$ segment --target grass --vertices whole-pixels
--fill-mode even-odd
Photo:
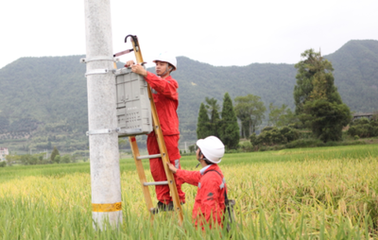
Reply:
[[[220,165],[228,183],[229,198],[236,199],[235,213],[237,220],[231,231],[232,239],[373,239],[378,237],[378,180],[376,176],[378,169],[378,145],[359,145],[355,146],[291,149],[278,151],[226,154]],[[0,168],[0,239],[220,239],[228,236],[224,229],[221,233],[217,230],[207,231],[205,235],[200,231],[194,228],[191,222],[191,213],[197,188],[184,183],[183,189],[187,196],[187,202],[184,206],[184,227],[179,227],[174,213],[157,214],[152,224],[146,208],[132,158],[120,160],[123,209],[123,222],[118,230],[97,231],[93,229],[91,206],[91,195],[89,163],[23,166]],[[194,170],[197,162],[193,156],[184,156],[181,162],[184,169]],[[148,168],[148,162],[145,162],[146,174],[151,180]],[[150,189],[154,199],[154,191]]]

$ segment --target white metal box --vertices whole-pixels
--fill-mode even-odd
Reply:
[[[148,95],[148,85],[142,76],[132,72],[130,68],[121,68],[116,71],[116,93],[118,128],[120,129],[118,133],[119,137],[141,135],[150,133],[152,130],[152,124],[151,107]]]

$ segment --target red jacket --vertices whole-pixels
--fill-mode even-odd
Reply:
[[[221,227],[225,207],[224,200],[224,192],[226,188],[224,178],[222,172],[217,164],[212,164],[207,168],[200,171],[190,171],[178,169],[176,173],[177,178],[184,183],[185,182],[193,185],[198,186],[198,189],[192,214],[192,217],[195,222],[195,226],[199,225],[202,226],[205,222],[209,223],[211,215],[213,218],[211,223],[210,221],[210,229],[212,222],[218,223]],[[216,170],[217,172],[211,170]],[[221,176],[218,174],[220,172]]]
[[[155,103],[163,135],[174,135],[179,134],[179,122],[177,113],[178,103],[178,91],[177,93],[178,83],[170,76],[163,79],[148,71],[145,79],[149,84],[153,90],[152,91],[153,98]]]

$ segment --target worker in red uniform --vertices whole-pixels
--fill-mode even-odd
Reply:
[[[132,60],[128,61],[125,66],[131,68],[133,72],[142,75],[146,81],[151,86],[153,97],[156,107],[168,154],[170,161],[176,168],[180,169],[180,154],[178,146],[179,138],[179,122],[177,113],[178,103],[178,83],[170,76],[171,72],[177,70],[177,62],[175,57],[167,53],[162,53],[153,61],[156,65],[155,67],[156,75],[147,71],[144,67],[139,64],[135,64]],[[162,210],[173,210],[173,205],[172,198],[170,195],[170,190],[168,185],[156,185],[155,189],[158,201],[157,209]],[[161,158],[150,159],[150,167],[153,178],[156,181],[165,181],[167,180],[163,165]],[[160,152],[155,133],[153,130],[147,137],[147,148],[150,155],[155,154],[159,154]],[[181,184],[178,184],[175,178],[178,193],[181,204],[185,203],[185,194],[181,189]]]
[[[225,196],[224,194],[226,190],[225,181],[221,170],[218,165],[223,157],[225,149],[223,143],[216,136],[210,136],[204,139],[200,139],[195,143],[198,147],[196,154],[197,159],[203,168],[199,171],[189,171],[176,168],[173,164],[167,163],[170,169],[178,179],[179,182],[186,183],[193,185],[198,186],[198,189],[192,214],[192,217],[196,227],[199,225],[204,229],[204,224],[208,223],[210,228],[215,224],[222,227],[223,214],[225,209]]]

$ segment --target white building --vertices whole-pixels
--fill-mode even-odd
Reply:
[[[7,148],[0,147],[0,161],[6,161],[6,155],[9,155],[9,152]]]

